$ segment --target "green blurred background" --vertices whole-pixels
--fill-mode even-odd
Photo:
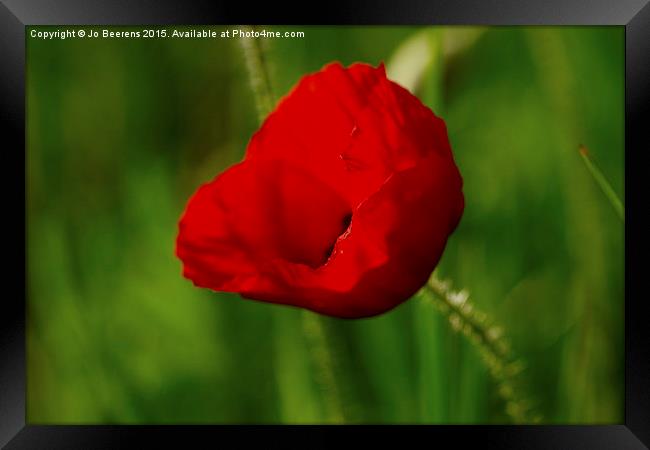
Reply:
[[[352,321],[331,319],[296,309],[242,300],[237,296],[198,289],[181,276],[181,263],[173,256],[177,224],[186,202],[198,186],[241,158],[258,120],[241,46],[237,39],[36,39],[27,37],[28,423],[508,423],[505,405],[475,345],[457,332],[428,300],[417,297],[381,317]],[[437,272],[470,292],[474,304],[500,325],[526,368],[520,376],[532,404],[545,423],[619,423],[623,421],[624,303],[623,225],[581,160],[577,145],[584,144],[620,198],[624,193],[624,31],[622,27],[446,27],[265,27],[271,30],[305,31],[305,38],[264,40],[275,94],[284,96],[300,77],[332,61],[386,63],[389,76],[412,90],[446,121],[456,160],[465,181],[466,211],[443,256]]]

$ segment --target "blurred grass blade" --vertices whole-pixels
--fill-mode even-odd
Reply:
[[[388,77],[413,93],[419,92],[428,77],[432,75],[431,71],[436,70],[439,74],[443,59],[451,58],[463,52],[475,44],[484,33],[487,28],[467,27],[456,27],[448,29],[433,27],[428,27],[415,33],[400,44],[391,56],[387,64],[387,71]]]
[[[313,378],[309,361],[311,352],[304,340],[300,325],[302,318],[294,311],[282,308],[274,312],[273,333],[275,352],[274,364],[276,380],[280,401],[279,407],[282,423],[301,424],[319,423],[323,421],[323,413],[318,396],[313,387]]]
[[[451,58],[465,51],[475,44],[479,39],[487,31],[487,27],[478,27],[473,26],[469,27],[452,27],[444,29],[443,50],[445,59]]]
[[[388,78],[394,81],[410,91],[412,93],[416,93],[419,89],[422,82],[433,61],[437,59],[440,46],[438,45],[437,36],[432,39],[432,33],[430,29],[426,29],[416,33],[412,36],[404,41],[395,51],[387,63],[387,72]]]
[[[454,375],[449,363],[453,359],[452,349],[449,343],[449,333],[443,316],[437,313],[428,293],[422,290],[417,295],[422,301],[416,303],[414,310],[414,330],[417,348],[417,378],[418,410],[419,423],[447,424],[451,422],[450,412],[452,401],[452,390]]]
[[[579,152],[588,170],[598,185],[623,223],[625,219],[624,207],[621,201],[610,184],[602,173],[590,158],[588,150],[584,145],[579,145]]]

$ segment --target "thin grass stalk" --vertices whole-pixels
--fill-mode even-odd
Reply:
[[[622,222],[625,222],[625,213],[623,204],[612,187],[598,167],[594,163],[591,158],[588,149],[583,145],[579,145],[579,152],[588,171],[598,185],[599,187]]]

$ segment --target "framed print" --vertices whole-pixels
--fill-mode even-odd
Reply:
[[[641,186],[650,72],[650,7],[644,2],[410,2],[400,5],[321,5],[317,18],[293,17],[282,7],[185,2],[2,1],[0,31],[5,167],[7,265],[0,345],[0,443],[8,448],[101,448],[191,446],[200,440],[284,447],[306,442],[328,445],[355,438],[395,443],[444,439],[491,448],[643,449],[649,445],[650,358],[642,280]]]

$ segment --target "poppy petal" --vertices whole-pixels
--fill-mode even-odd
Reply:
[[[383,65],[376,68],[358,63],[346,69],[336,63],[302,79],[269,116],[249,144],[244,161],[227,170],[194,194],[181,220],[176,253],[183,262],[185,276],[201,287],[239,293],[246,298],[297,306],[338,317],[366,317],[387,311],[413,295],[424,283],[440,259],[449,235],[455,230],[463,211],[462,179],[453,159],[444,122],[408,91],[387,79]]]
[[[214,288],[221,288],[234,279],[255,276],[275,259],[318,268],[328,259],[336,239],[345,231],[351,212],[348,204],[326,185],[284,161],[246,161],[232,167],[211,182],[201,187],[191,200],[181,221],[177,249],[178,256],[187,262],[185,266],[186,275],[201,285]],[[279,177],[283,183],[276,182]]]

